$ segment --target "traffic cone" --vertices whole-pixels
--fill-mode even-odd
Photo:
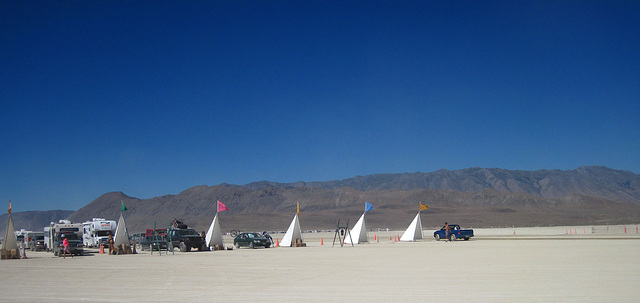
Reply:
[[[279,240],[280,239],[276,238],[276,242],[275,247],[279,247]]]
[[[625,225],[624,229],[624,233],[627,233],[627,228]]]
[[[104,254],[105,253],[104,250],[104,245],[102,244],[100,244],[100,248],[99,252],[100,254]]]
[[[323,238],[321,237],[320,245],[323,245]]]

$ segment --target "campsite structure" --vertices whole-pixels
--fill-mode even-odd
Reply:
[[[429,208],[424,203],[420,203],[420,209],[419,211],[407,229],[403,234],[400,239],[400,241],[411,242],[424,239],[421,220],[421,211]]]
[[[299,220],[299,203],[298,206],[298,210],[293,219],[279,246],[290,247],[299,247],[306,246],[302,239],[302,235]]]
[[[224,248],[223,238],[218,218],[218,214],[220,211],[229,210],[221,201],[217,201],[217,211],[211,224],[206,234],[206,246],[210,248],[213,247],[213,250],[223,250]]]
[[[366,224],[365,217],[367,211],[373,209],[372,203],[365,202],[365,211],[356,223],[351,231],[345,237],[344,244],[355,244],[368,243],[368,237]]]
[[[123,216],[123,212],[127,210],[127,209],[122,201],[121,213],[116,229],[114,240],[114,245],[117,250],[118,254],[128,254],[132,253],[131,248],[129,241],[129,237],[128,232],[125,221]]]
[[[9,207],[8,212],[9,214],[7,222],[7,226],[1,248],[1,259],[11,259],[18,258],[18,246],[16,234],[14,225],[12,220],[11,211],[11,202],[9,202]]]

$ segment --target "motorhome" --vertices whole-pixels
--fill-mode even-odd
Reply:
[[[62,244],[64,237],[69,241],[70,253],[77,255],[83,255],[84,253],[82,240],[83,230],[82,232],[83,223],[73,223],[68,220],[61,220],[57,223],[51,222],[49,230],[49,243],[47,243],[47,247],[53,251],[55,256],[60,256],[62,253]]]
[[[24,248],[28,247],[29,239],[29,235],[34,232],[32,231],[28,231],[24,229],[22,229],[18,231],[15,231],[16,239],[19,247],[24,247]]]
[[[82,223],[83,229],[83,243],[85,247],[99,247],[102,243],[108,248],[108,238],[109,234],[114,235],[117,227],[115,220],[107,220],[103,218],[93,218],[92,221],[87,221]]]

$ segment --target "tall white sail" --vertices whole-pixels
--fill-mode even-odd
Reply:
[[[423,233],[420,215],[420,211],[418,213],[409,226],[400,239],[400,241],[405,241],[412,242],[418,240],[423,240]]]
[[[9,250],[14,249],[18,249],[17,240],[11,214],[9,212],[9,214],[6,231],[5,232],[4,240],[2,243],[2,249],[6,249]]]
[[[207,232],[206,237],[206,244],[208,247],[212,247],[215,245],[224,245],[223,241],[223,237],[221,231],[220,225],[218,219],[218,214],[217,212]]]
[[[296,214],[293,219],[282,241],[279,245],[282,246],[289,247],[294,246],[295,242],[294,243],[295,239],[302,239],[302,235],[299,221],[298,214]]]
[[[114,243],[116,247],[120,247],[123,245],[130,246],[128,233],[123,215],[121,213],[116,230],[114,238]]]
[[[365,221],[365,217],[366,211],[360,218],[355,225],[351,230],[350,234],[346,234],[344,243],[349,244],[354,243],[352,244],[368,243],[368,237],[366,225]],[[353,236],[353,242],[351,236]]]

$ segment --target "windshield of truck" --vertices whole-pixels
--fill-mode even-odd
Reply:
[[[198,235],[196,231],[192,229],[187,229],[185,230],[179,230],[178,232],[179,234],[184,236],[191,235]]]
[[[80,240],[78,236],[74,233],[63,233],[65,234],[60,234],[62,235],[69,240]]]
[[[37,236],[34,238],[38,241],[43,241],[44,240],[44,236]]]
[[[96,235],[102,237],[106,237],[112,232],[107,230],[108,231],[98,231],[97,230]]]

